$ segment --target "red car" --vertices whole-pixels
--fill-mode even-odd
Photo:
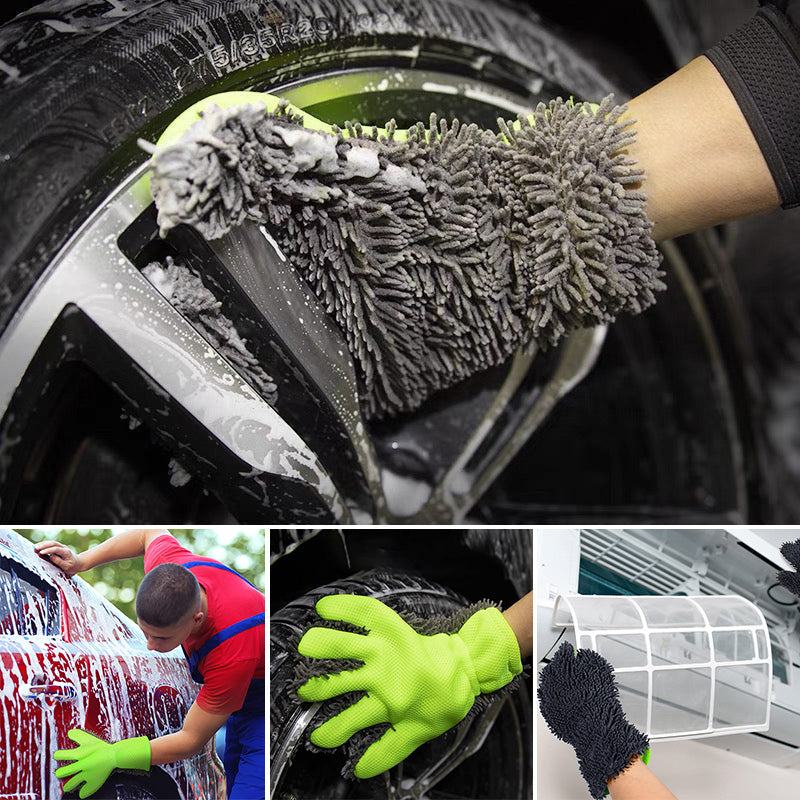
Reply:
[[[58,765],[51,756],[55,750],[76,746],[67,737],[68,729],[81,728],[110,741],[144,735],[151,738],[178,730],[200,687],[191,679],[185,659],[177,652],[161,654],[148,651],[142,631],[80,578],[66,578],[62,572],[36,555],[31,544],[13,531],[0,529],[0,759],[0,800],[55,800],[78,795],[62,793],[63,782],[53,775]],[[115,771],[94,797],[139,800],[222,800],[225,796],[224,774],[211,741],[200,754],[188,760],[140,773]]]

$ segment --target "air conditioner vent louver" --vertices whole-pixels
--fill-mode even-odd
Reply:
[[[706,575],[698,575],[695,564],[692,559],[680,552],[660,546],[656,547],[638,537],[626,536],[624,532],[598,529],[581,529],[581,552],[587,559],[656,594],[663,595],[694,593],[715,595],[735,593],[756,603],[757,597],[753,586],[745,582],[740,583],[718,576],[710,564]],[[758,604],[771,628],[781,626],[783,621],[780,616]]]
[[[694,577],[690,564],[684,565],[665,563],[663,553],[657,551],[649,552],[642,546],[635,547],[620,539],[617,532],[597,530],[583,530],[581,542],[582,551],[588,559],[637,584],[657,594],[673,594]]]

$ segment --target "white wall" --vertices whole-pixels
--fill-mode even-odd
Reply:
[[[658,742],[654,747],[650,766],[655,773],[680,800],[758,800],[768,797],[800,798],[800,770],[777,768],[694,741]],[[586,785],[579,773],[574,752],[570,746],[556,739],[549,730],[538,712],[538,775],[537,800],[590,800]]]

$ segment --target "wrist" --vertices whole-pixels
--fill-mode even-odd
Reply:
[[[149,771],[151,764],[151,747],[149,738],[142,736],[119,741],[111,746],[116,766],[123,769],[133,769]]]
[[[622,726],[613,727],[606,731],[603,737],[597,740],[591,745],[584,744],[579,747],[575,747],[579,762],[581,772],[589,787],[592,797],[601,798],[607,795],[614,781],[638,763],[648,764],[650,757],[649,740],[630,723],[626,723]]]
[[[488,607],[473,614],[456,634],[465,645],[476,677],[480,693],[496,691],[510,682],[522,669],[519,644],[513,630],[497,607]]]
[[[653,224],[653,238],[659,241],[777,207],[779,196],[764,158],[732,94],[713,64],[704,56],[700,56],[629,102],[625,118],[636,119],[636,140],[625,150],[645,173],[643,191],[647,197],[646,211]]]
[[[634,753],[623,768],[611,776],[607,780],[607,784],[610,790],[612,784],[624,773],[634,767],[640,762],[644,765],[650,764],[651,751],[649,748],[643,752],[645,753]]]

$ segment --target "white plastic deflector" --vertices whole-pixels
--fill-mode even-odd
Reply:
[[[739,596],[639,596],[563,595],[558,597],[553,611],[553,626],[573,628],[576,647],[594,649],[613,665],[624,711],[630,722],[654,740],[674,740],[766,730],[769,726],[772,666],[768,632],[763,614],[753,603]]]

